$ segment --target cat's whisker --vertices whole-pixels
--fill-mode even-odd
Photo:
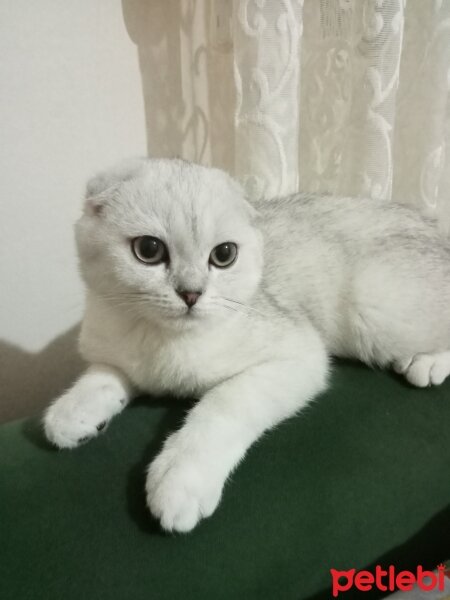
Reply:
[[[210,302],[210,305],[217,306],[221,308],[222,308],[233,311],[234,312],[241,313],[241,314],[245,312],[243,311],[238,309],[222,303],[214,302]]]
[[[172,303],[166,298],[168,297],[146,294],[123,293],[121,294],[104,294],[103,297],[106,300],[118,305],[137,304],[141,304],[145,306],[149,306],[151,301],[152,306],[168,306]]]
[[[152,294],[148,293],[124,292],[119,293],[109,293],[103,294],[103,298],[110,300],[122,299],[129,300],[168,300],[168,295]]]
[[[241,306],[246,308],[247,310],[252,311],[259,314],[263,316],[266,316],[262,312],[255,308],[243,303],[229,298],[223,297],[223,298],[225,301],[240,305]]]
[[[253,313],[263,317],[266,316],[262,312],[256,309],[238,301],[227,298],[225,297],[215,296],[211,298],[234,304],[235,305],[237,305],[243,310],[240,312],[244,312],[248,314]],[[237,307],[234,308],[237,310]],[[225,304],[222,305],[225,306]]]

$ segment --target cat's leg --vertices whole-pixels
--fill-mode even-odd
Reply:
[[[408,381],[413,385],[420,387],[427,387],[433,385],[441,385],[450,374],[450,351],[435,353],[419,353],[412,357],[402,360],[398,360],[393,363],[393,369],[398,373],[403,374]]]
[[[397,248],[367,260],[360,265],[354,276],[348,295],[348,320],[342,329],[343,347],[349,351],[349,355],[358,358],[367,364],[393,368],[398,373],[402,374],[413,385],[420,387],[441,384],[450,373],[450,303],[450,283],[447,270],[439,267],[439,258],[414,256],[408,247],[404,250]]]
[[[121,412],[130,399],[131,387],[128,381],[117,369],[104,365],[94,364],[81,376],[71,388],[50,405],[44,416],[44,427],[47,438],[54,444],[61,448],[72,448],[85,441],[95,436],[104,429],[113,416]]]
[[[184,532],[191,530],[201,519],[210,516],[218,505],[226,479],[242,458],[252,443],[265,431],[294,414],[325,388],[327,376],[327,360],[324,348],[311,348],[304,361],[290,360],[260,364],[231,378],[209,391],[189,413],[183,427],[167,439],[161,452],[149,467],[146,486],[147,500],[150,510],[166,530]]]

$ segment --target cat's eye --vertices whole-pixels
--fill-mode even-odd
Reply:
[[[131,243],[133,253],[138,260],[146,264],[153,265],[159,264],[168,260],[168,252],[164,243],[156,237],[144,235],[133,239]]]
[[[209,262],[216,267],[221,268],[225,268],[231,266],[235,261],[237,257],[238,251],[237,245],[232,242],[225,242],[215,247],[212,251],[209,258]]]

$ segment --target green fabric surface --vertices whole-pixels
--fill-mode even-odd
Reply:
[[[188,406],[174,401],[138,400],[112,422],[106,433],[74,451],[57,451],[46,444],[37,419],[6,424],[0,427],[0,599],[97,599],[320,599],[331,598],[329,569],[363,568],[380,560],[407,565],[435,563],[450,555],[450,383],[434,389],[415,390],[392,374],[371,371],[357,364],[346,363],[336,366],[330,390],[299,415],[271,431],[252,448],[225,488],[224,497],[216,513],[188,535],[164,535],[146,509],[144,493],[145,467],[156,454],[165,436],[179,425]]]

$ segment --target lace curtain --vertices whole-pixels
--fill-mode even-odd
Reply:
[[[439,215],[446,222],[450,216],[450,0],[233,0],[181,0],[181,92],[183,100],[183,129],[181,154],[190,159],[223,167],[236,175],[251,197],[267,197],[305,190],[395,200],[415,205],[426,212]]]

